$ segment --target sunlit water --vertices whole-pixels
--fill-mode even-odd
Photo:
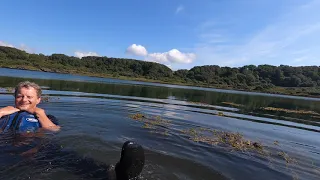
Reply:
[[[59,119],[62,129],[58,134],[48,135],[44,141],[59,147],[72,155],[51,154],[50,147],[30,157],[20,155],[40,140],[36,139],[32,144],[20,145],[25,139],[14,139],[8,134],[1,134],[0,143],[0,179],[91,179],[78,174],[66,166],[68,161],[72,161],[76,158],[91,158],[97,162],[107,164],[115,164],[119,159],[121,144],[127,140],[133,140],[139,143],[146,149],[146,165],[142,173],[142,179],[192,179],[196,180],[209,179],[318,179],[320,175],[320,116],[315,115],[278,112],[262,110],[261,107],[272,107],[296,110],[305,110],[320,113],[320,100],[312,98],[268,95],[263,94],[190,87],[185,87],[128,81],[29,71],[5,69],[0,69],[0,87],[13,87],[25,78],[36,82],[44,88],[44,95],[49,97],[48,101],[40,103],[40,107],[45,109],[48,114],[53,114]],[[260,142],[272,155],[267,157],[256,153],[241,152],[222,144],[213,145],[192,141],[182,130],[202,127],[229,132],[238,132],[253,142]],[[138,113],[151,117],[158,116],[162,119],[171,121],[166,126],[160,125],[153,129],[146,128],[143,122],[134,120],[129,116]],[[0,89],[0,106],[14,105],[12,93],[5,89]],[[278,153],[285,152],[290,158],[295,159],[295,163],[288,162]],[[229,105],[224,102],[232,102],[243,106]],[[59,162],[59,166],[55,166],[55,162]]]

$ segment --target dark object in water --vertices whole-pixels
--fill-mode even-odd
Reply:
[[[43,141],[30,138],[26,138],[32,141],[27,143],[27,147],[32,154],[24,153],[29,155],[33,154],[35,161],[24,161],[18,164],[24,167],[32,167],[36,168],[48,166],[48,162],[50,162],[50,168],[62,168],[74,173],[76,175],[82,176],[87,179],[91,179],[122,180],[137,179],[141,172],[144,166],[145,160],[144,150],[142,146],[132,141],[126,141],[122,147],[120,160],[115,166],[102,163],[100,163],[90,158],[80,157],[76,152],[68,150],[62,149],[60,145],[49,140],[43,143]],[[19,128],[11,128],[11,124],[19,127],[20,122],[24,122],[19,117],[24,120],[24,113],[19,113],[18,115],[13,115],[19,118],[11,118],[9,117],[1,118],[0,125],[7,127],[8,125],[10,131],[4,132],[4,135],[16,130],[19,131]],[[13,132],[12,137],[12,141],[20,141],[25,138],[18,138],[25,135],[19,133],[17,134]],[[12,168],[0,167],[0,177],[5,177],[7,173],[5,172]],[[47,115],[50,120],[55,124],[58,125],[59,123],[58,119],[52,115]],[[44,137],[38,136],[37,139],[45,139]],[[38,126],[37,126],[33,126],[35,131]],[[31,114],[25,113],[28,117]],[[30,149],[31,145],[35,148]],[[33,176],[32,173],[29,177]],[[23,148],[22,146],[18,148]]]
[[[134,178],[138,176],[141,172],[143,168],[145,161],[144,151],[141,145],[138,144],[131,141],[128,141],[124,143],[122,148],[120,161],[117,163],[115,169],[117,180],[124,180]]]
[[[142,146],[132,141],[126,141],[122,147],[121,156],[119,162],[115,165],[107,165],[103,163],[98,162],[91,158],[85,157],[80,157],[77,153],[73,151],[63,150],[59,145],[51,143],[44,146],[39,150],[39,154],[40,158],[36,157],[37,161],[34,165],[37,167],[43,167],[47,165],[47,162],[50,162],[50,168],[62,168],[78,176],[88,179],[120,180],[129,180],[138,179],[138,177],[142,171],[145,163],[145,159],[144,150]]]

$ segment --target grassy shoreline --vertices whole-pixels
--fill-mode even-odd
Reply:
[[[38,68],[31,66],[12,65],[10,66],[0,66],[1,68],[16,69],[25,70],[38,71],[56,73],[75,75],[79,75],[91,77],[108,78],[113,79],[126,80],[144,82],[156,83],[163,84],[176,85],[187,86],[207,88],[211,88],[225,90],[233,90],[238,91],[253,92],[273,94],[286,95],[304,97],[320,98],[320,87],[289,87],[291,88],[283,87],[277,87],[266,89],[259,90],[251,89],[243,89],[225,86],[200,84],[179,82],[168,81],[148,79],[147,78],[139,77],[117,76],[110,74],[95,73],[89,72],[84,71],[80,72],[76,70],[56,71],[52,70],[48,68]]]

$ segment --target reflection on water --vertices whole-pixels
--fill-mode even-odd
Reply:
[[[227,93],[197,89],[185,89],[162,86],[155,86],[117,83],[116,79],[112,84],[97,82],[78,82],[28,78],[45,87],[44,93],[49,99],[40,105],[49,113],[58,116],[63,127],[61,132],[52,138],[55,143],[69,151],[75,152],[80,157],[90,157],[99,162],[110,164],[114,163],[118,160],[121,144],[128,139],[136,140],[146,148],[146,157],[147,163],[142,175],[146,179],[287,179],[316,179],[320,174],[320,159],[319,118],[315,113],[320,113],[319,101],[315,100],[266,96],[245,94]],[[8,144],[8,136],[1,135],[1,146],[0,173],[9,179],[26,179],[30,176],[34,179],[60,179],[64,177],[71,179],[78,179],[79,177],[65,168],[61,167],[52,168],[49,162],[36,166],[37,170],[33,171],[28,166],[30,159],[23,158],[13,153],[25,150],[20,148],[14,148]],[[203,141],[197,142],[185,134],[184,129],[208,128],[221,132],[240,132],[247,141],[261,143],[263,148],[271,154],[263,157],[258,153],[249,153],[238,151],[223,144],[210,144]],[[26,79],[15,77],[0,77],[0,87],[13,87],[19,82]],[[1,106],[12,105],[13,97],[3,88],[0,92]],[[138,113],[150,117],[154,117],[155,121],[149,124],[144,121],[139,121],[129,118]],[[38,163],[41,153],[32,158]],[[315,112],[313,113],[294,113],[302,110]],[[162,124],[162,119],[170,123]],[[287,112],[281,109],[290,109]]]
[[[32,80],[49,90],[62,91],[82,92],[100,94],[116,95],[134,97],[143,97],[159,99],[171,99],[192,102],[199,102],[205,105],[202,107],[205,108],[209,105],[216,105],[226,107],[233,107],[232,105],[228,105],[224,102],[230,102],[241,105],[243,106],[237,107],[241,114],[251,114],[269,118],[271,115],[273,119],[286,120],[296,122],[303,124],[314,125],[318,126],[320,118],[320,116],[316,116],[311,114],[304,114],[290,113],[275,111],[267,111],[260,108],[267,107],[284,108],[294,110],[298,109],[301,110],[320,112],[320,101],[316,101],[286,98],[257,96],[249,95],[204,91],[200,90],[178,89],[164,87],[148,86],[135,85],[117,84],[107,84],[97,83],[77,82],[57,80],[31,79]],[[13,87],[18,83],[24,80],[26,80],[22,78],[0,77],[1,87]]]

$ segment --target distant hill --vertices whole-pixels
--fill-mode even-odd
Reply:
[[[47,56],[40,54],[30,54],[15,48],[0,46],[0,67],[14,68],[64,73],[79,74],[94,76],[134,79],[138,80],[164,82],[166,83],[181,84],[231,89],[248,90],[267,92],[276,87],[284,87],[288,90],[299,87],[308,87],[313,88],[312,92],[315,96],[319,94],[317,89],[320,84],[320,75],[319,66],[307,66],[295,67],[284,65],[279,66],[265,65],[253,66],[255,65],[249,65],[237,68],[225,67],[220,67],[216,65],[196,66],[189,70],[181,70],[173,71],[166,66],[161,64],[131,59],[104,57],[94,57],[94,56],[79,58],[62,54],[54,54]]]

